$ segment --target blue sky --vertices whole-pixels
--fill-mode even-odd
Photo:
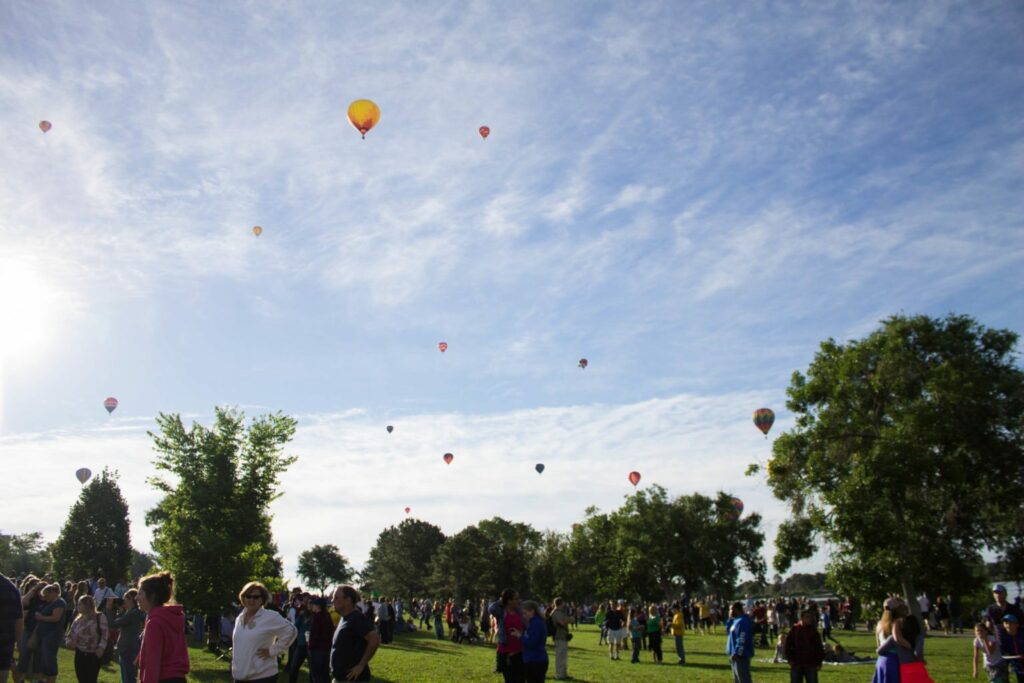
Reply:
[[[450,533],[492,513],[564,529],[592,502],[607,510],[621,503],[631,468],[674,492],[734,490],[765,516],[770,537],[785,512],[760,482],[741,476],[748,462],[767,457],[769,446],[749,422],[754,407],[774,407],[785,430],[784,391],[793,370],[805,368],[821,339],[862,336],[890,313],[969,313],[988,325],[1024,331],[1024,11],[1019,3],[375,3],[13,3],[0,4],[0,456],[58,474],[43,510],[27,503],[38,468],[16,472],[3,506],[3,531],[57,531],[78,487],[71,474],[80,465],[120,469],[140,546],[149,542],[141,515],[153,502],[146,431],[158,410],[207,420],[216,403],[287,412],[300,418],[295,465],[275,510],[275,532],[289,567],[299,551],[317,542],[335,542],[359,565],[382,526],[399,521],[406,504]],[[376,100],[383,117],[364,142],[345,120],[346,105],[358,97]],[[112,419],[101,407],[108,394],[122,401]],[[452,468],[439,463],[445,450],[457,454]]]

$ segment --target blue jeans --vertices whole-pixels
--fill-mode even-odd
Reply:
[[[683,640],[683,636],[674,636],[675,647],[678,659],[680,663],[685,662],[685,653]]]
[[[734,683],[752,683],[750,667],[750,658],[744,657],[740,657],[736,659],[731,659],[731,665]]]
[[[128,653],[126,654],[119,654],[118,659],[120,667],[121,683],[136,683],[137,679],[137,671],[134,663],[138,653]]]

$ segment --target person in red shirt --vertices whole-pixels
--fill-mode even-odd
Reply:
[[[519,610],[519,596],[516,591],[508,589],[502,593],[500,601],[503,623],[504,639],[499,638],[497,649],[499,661],[499,668],[504,678],[505,683],[521,683],[525,678],[525,669],[523,659],[521,638],[525,629],[525,622]]]
[[[147,613],[138,660],[140,683],[185,683],[190,668],[185,631],[185,617],[183,607],[173,603],[173,578],[167,571],[142,578],[139,586],[138,607]]]
[[[800,613],[800,620],[787,635],[784,648],[787,661],[791,669],[790,683],[818,683],[818,672],[821,668],[824,656],[822,640],[815,625],[815,618],[813,610],[805,609]]]

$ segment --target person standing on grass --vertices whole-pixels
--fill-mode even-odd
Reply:
[[[327,610],[327,598],[317,597],[311,601],[310,606],[311,613],[308,637],[310,683],[330,683],[330,651],[334,628],[334,624]]]
[[[333,596],[333,605],[341,618],[334,634],[331,652],[331,672],[335,681],[371,681],[369,663],[381,643],[371,621],[356,607],[359,601],[359,592],[351,586],[346,585],[336,589]]]
[[[790,683],[818,683],[818,675],[824,659],[823,642],[814,624],[814,616],[812,611],[805,609],[800,616],[800,620],[786,636],[784,646],[785,658],[790,667]]]
[[[61,590],[58,584],[48,584],[41,591],[42,603],[35,616],[36,624],[35,632],[38,639],[38,648],[40,668],[43,680],[47,683],[52,683],[56,680],[58,673],[58,653],[62,643],[64,616],[67,605],[61,597]]]
[[[638,618],[636,608],[631,608],[628,617],[628,626],[632,647],[632,652],[631,663],[635,664],[640,662],[640,654],[644,629],[644,625]]]
[[[989,683],[1009,683],[1008,661],[1003,660],[1000,650],[1000,641],[998,635],[991,633],[983,622],[979,622],[975,626],[974,650],[972,660],[972,678],[978,678],[978,665],[979,653],[981,654]]]
[[[129,588],[123,595],[124,612],[113,621],[113,625],[121,631],[115,647],[120,669],[122,683],[135,683],[137,679],[137,668],[135,662],[138,656],[141,642],[141,635],[145,623],[146,615],[138,608],[137,599],[138,590]]]
[[[685,652],[683,639],[685,628],[684,607],[678,604],[671,608],[671,612],[670,632],[673,637],[679,665],[685,665]]]
[[[547,627],[544,620],[540,615],[540,609],[536,602],[527,600],[522,605],[525,620],[527,624],[521,639],[523,663],[526,683],[543,683],[548,669],[548,657],[545,647],[547,637]]]
[[[751,660],[754,654],[753,625],[750,615],[744,614],[743,602],[734,602],[731,607],[730,618],[726,623],[727,639],[727,650],[730,660],[734,683],[752,683],[750,667]]]
[[[75,650],[74,663],[76,676],[79,683],[96,683],[101,667],[100,656],[104,653],[109,635],[109,629],[106,615],[97,611],[94,599],[90,596],[84,595],[78,600],[78,613],[67,638],[67,645]]]
[[[555,627],[554,641],[555,659],[555,671],[557,680],[565,680],[569,678],[567,670],[569,633],[569,626],[573,619],[567,610],[562,598],[556,597],[554,603],[554,609],[551,614],[551,619]]]
[[[144,578],[139,582],[138,607],[147,614],[138,658],[140,683],[185,683],[190,668],[185,631],[185,614],[182,606],[173,603],[173,578],[169,572],[161,572]]]
[[[490,613],[496,617],[498,638],[497,655],[498,671],[503,675],[505,683],[521,683],[525,678],[521,638],[525,630],[525,623],[519,611],[519,595],[514,589],[507,589],[502,593],[498,602],[492,603],[489,609]]]
[[[649,609],[646,625],[646,633],[648,646],[652,653],[654,661],[657,665],[663,662],[662,642],[663,620],[658,610],[658,605],[651,605]]]
[[[232,652],[231,665],[232,677],[236,682],[245,681],[268,683],[276,681],[278,673],[278,657],[288,651],[297,634],[296,627],[279,612],[265,608],[271,597],[267,588],[260,582],[250,582],[241,589],[238,597],[243,609],[236,619],[232,633]]]
[[[626,636],[627,624],[621,612],[616,609],[610,603],[605,614],[604,624],[607,630],[607,636],[609,647],[609,656],[611,660],[619,660],[623,642]]]

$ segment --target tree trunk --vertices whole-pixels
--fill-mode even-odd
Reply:
[[[904,594],[904,598],[912,615],[916,618],[921,626],[921,631],[924,635],[927,630],[927,624],[924,623],[920,609],[920,605],[917,599],[913,578],[905,573],[901,575],[901,584]]]

